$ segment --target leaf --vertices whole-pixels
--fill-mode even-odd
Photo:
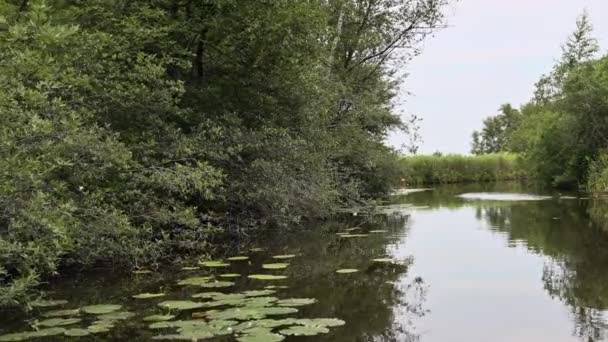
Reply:
[[[291,306],[289,307],[298,306],[303,306],[312,304],[316,303],[317,300],[313,298],[290,298],[286,299],[283,299],[276,302],[280,306]]]
[[[263,264],[262,267],[264,269],[283,269],[288,267],[290,265],[287,263],[272,263],[268,264]]]
[[[95,305],[85,306],[81,308],[81,312],[82,311],[89,314],[104,314],[109,313],[120,310],[122,307],[121,305],[105,304],[98,304],[100,305]]]
[[[150,322],[155,322],[168,321],[173,319],[177,316],[168,314],[169,315],[150,315],[143,318],[143,321]]]
[[[342,234],[338,236],[341,238],[360,238],[367,237],[370,235],[368,234]]]
[[[251,248],[250,251],[253,252],[261,252],[265,250],[263,248],[255,247],[256,248]]]
[[[220,311],[208,312],[208,317],[212,319],[225,320],[230,320],[234,319],[239,320],[244,320],[261,319],[267,316],[274,315],[284,315],[294,313],[296,313],[298,310],[294,308],[284,307],[257,307],[255,308],[244,307],[240,308],[233,308]]]
[[[140,294],[131,296],[134,298],[137,299],[149,299],[163,297],[166,295],[163,293],[142,293]]]
[[[336,271],[336,273],[343,274],[347,274],[354,273],[358,272],[358,269],[340,269]]]
[[[219,277],[226,278],[237,278],[241,276],[240,274],[233,273],[229,273],[227,274],[223,274],[219,275]]]
[[[165,301],[160,303],[159,302],[158,306],[172,310],[189,310],[204,307],[203,303],[196,302],[190,301]]]
[[[382,233],[388,233],[388,230],[370,230],[369,233],[375,234]]]
[[[135,313],[124,311],[126,312],[116,312],[105,314],[98,316],[98,319],[104,321],[105,321],[125,320],[135,316]]]
[[[307,325],[302,326],[294,326],[286,329],[280,330],[281,335],[296,336],[312,336],[317,335],[323,333],[328,333],[329,329],[323,326]]]
[[[390,258],[377,258],[372,260],[375,262],[384,263],[390,263],[394,262],[394,260]]]
[[[227,259],[227,260],[232,261],[244,261],[249,260],[249,257],[247,256],[236,256],[228,258]]]
[[[90,335],[91,333],[90,331],[86,329],[74,328],[73,329],[69,329],[64,332],[64,335],[71,337],[80,337]]]
[[[202,261],[198,263],[203,266],[212,268],[223,267],[227,267],[231,265],[222,261]]]
[[[201,267],[197,267],[185,266],[187,267],[182,267],[181,270],[188,271],[199,270],[200,268]]]
[[[37,300],[30,303],[30,306],[35,307],[49,307],[63,305],[67,304],[69,302],[66,300]]]
[[[266,295],[269,295],[273,294],[277,291],[269,290],[250,290],[248,291],[244,291],[243,294],[247,297],[268,296]]]
[[[296,257],[296,255],[292,254],[288,254],[290,255],[276,255],[271,258],[278,259],[290,259]]]
[[[141,270],[136,270],[131,273],[135,274],[140,275],[146,274],[149,274],[154,273],[150,270],[146,270],[145,269]]]
[[[237,341],[242,342],[277,342],[282,341],[286,338],[279,334],[272,333],[270,330],[259,330],[255,331],[251,331],[241,336],[237,337]]]
[[[54,317],[71,316],[75,316],[80,314],[80,309],[68,309],[64,310],[56,310],[47,312],[42,315],[45,317]]]
[[[61,326],[70,325],[78,323],[82,321],[80,318],[50,318],[36,323],[37,326],[52,327],[56,327]]]
[[[185,279],[184,279],[178,282],[178,285],[184,285],[199,286],[202,284],[208,283],[211,278],[209,277],[193,277]]]
[[[285,279],[288,277],[286,276],[280,275],[276,275],[258,274],[253,274],[255,275],[250,275],[247,277],[251,279],[264,280],[280,280]]]
[[[13,333],[0,336],[0,341],[4,342],[15,341],[21,341],[33,338],[48,337],[62,334],[67,330],[64,328],[57,327],[55,328],[42,329],[35,331],[23,332],[17,333]]]

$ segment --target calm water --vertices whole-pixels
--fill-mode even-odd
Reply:
[[[593,202],[575,194],[561,196],[510,184],[443,187],[395,198],[393,205],[381,208],[385,215],[369,216],[362,213],[349,219],[316,225],[309,230],[286,234],[269,233],[257,242],[234,247],[218,258],[249,254],[251,261],[233,263],[228,269],[181,271],[181,265],[164,265],[151,274],[133,275],[114,275],[112,270],[100,270],[93,275],[57,281],[50,286],[51,297],[70,301],[62,308],[77,308],[85,305],[103,303],[120,304],[137,316],[117,324],[110,332],[79,338],[84,341],[149,341],[153,336],[173,330],[149,330],[142,316],[166,312],[155,305],[163,300],[190,299],[193,293],[219,290],[176,285],[178,281],[191,276],[238,272],[244,276],[235,279],[235,286],[219,289],[226,293],[263,288],[269,285],[288,286],[271,295],[280,298],[316,298],[316,303],[298,308],[300,312],[284,317],[339,318],[346,322],[345,326],[331,328],[328,334],[306,337],[288,337],[285,341],[531,341],[608,341],[608,317],[603,314],[608,305],[608,233],[600,224],[608,219],[608,203]],[[25,316],[0,311],[0,334],[24,331],[49,308]],[[284,262],[271,259],[276,254],[297,254],[285,270],[261,270],[263,262]],[[246,275],[256,273],[287,275],[288,279],[271,281],[247,279]],[[134,300],[130,296],[143,292],[165,292],[165,299]],[[335,234],[349,227],[361,227],[351,234],[364,234],[372,230],[386,230],[365,236],[345,238]],[[189,319],[192,313],[208,309],[182,311],[177,319]],[[337,274],[335,270],[354,267],[358,273]],[[81,314],[83,328],[95,318]],[[374,258],[391,257],[392,263],[373,262]],[[251,246],[263,246],[264,252],[249,252]],[[546,199],[533,196],[518,196],[513,193],[551,196]],[[46,341],[67,340],[56,336],[41,339]],[[230,337],[221,337],[215,341],[235,341]],[[483,193],[479,195],[457,196],[466,193]]]

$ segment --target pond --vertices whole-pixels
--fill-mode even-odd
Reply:
[[[347,218],[313,225],[307,229],[286,233],[266,232],[255,241],[232,246],[210,263],[191,262],[173,265],[160,265],[158,270],[125,275],[104,268],[89,274],[54,281],[48,285],[49,299],[66,301],[35,308],[28,314],[0,311],[0,341],[30,338],[35,326],[42,341],[147,341],[159,336],[169,339],[225,341],[466,341],[607,341],[608,318],[603,314],[608,306],[608,233],[601,224],[608,216],[608,204],[590,200],[582,194],[557,194],[508,183],[440,187],[419,192],[407,191],[378,208],[376,216],[360,212]],[[27,331],[27,335],[5,335]]]

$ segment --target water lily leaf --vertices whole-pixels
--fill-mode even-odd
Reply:
[[[297,319],[291,318],[284,319],[266,319],[252,320],[244,322],[234,327],[234,331],[239,332],[243,332],[257,327],[264,328],[274,328],[282,326],[289,326],[297,324]]]
[[[105,314],[120,310],[122,307],[121,305],[105,304],[98,304],[100,305],[95,305],[85,306],[81,308],[81,312],[82,311],[89,314]]]
[[[200,268],[201,267],[185,266],[187,267],[182,267],[181,270],[188,271],[199,270]]]
[[[263,248],[255,247],[256,248],[251,248],[250,251],[253,252],[261,252],[265,250]]]
[[[157,305],[168,309],[183,310],[189,310],[204,307],[203,303],[201,303],[190,301],[165,301],[160,303]]]
[[[267,285],[269,286],[265,286],[264,289],[288,289],[289,287],[290,286],[280,285]]]
[[[79,318],[51,318],[49,319],[43,320],[36,323],[37,326],[52,327],[64,326],[78,323],[82,320]]]
[[[30,306],[35,307],[49,307],[63,305],[67,304],[69,302],[66,300],[37,300],[30,303]]]
[[[186,285],[199,286],[202,284],[208,283],[211,278],[209,277],[190,277],[192,278],[187,278],[182,280],[178,282],[178,285]]]
[[[231,265],[222,261],[200,261],[199,264],[206,267],[216,268],[217,267],[227,267]]]
[[[33,338],[47,337],[52,336],[63,334],[66,330],[65,328],[56,327],[54,328],[42,329],[35,331],[22,332],[18,333],[13,333],[0,336],[0,341],[4,342],[13,341],[21,341]]]
[[[273,297],[250,297],[245,300],[241,305],[244,305],[251,308],[256,307],[262,307],[269,306],[275,303],[278,299],[279,298]]]
[[[166,315],[160,315],[156,314],[158,315],[150,315],[143,318],[143,321],[148,322],[159,322],[168,321],[173,319],[177,316],[168,314]]]
[[[221,311],[208,312],[208,317],[212,319],[223,320],[244,320],[261,319],[267,316],[276,315],[284,315],[294,313],[296,313],[298,310],[294,308],[284,307],[261,307],[257,308],[243,307],[241,308],[233,308]]]
[[[271,263],[269,264],[264,264],[263,263],[262,268],[267,269],[283,269],[288,267],[290,265],[287,263]]]
[[[224,293],[218,292],[202,292],[204,293],[199,293],[192,295],[192,298],[197,298],[212,299],[218,296],[225,295]]]
[[[209,282],[198,285],[205,288],[220,288],[229,287],[235,285],[235,283],[234,282],[226,281],[216,281],[212,282]]]
[[[134,314],[136,313],[124,311],[126,312],[114,312],[98,316],[98,319],[104,321],[105,321],[126,320],[136,315]]]
[[[351,232],[356,230],[360,230],[362,228],[358,227],[352,227],[354,228],[350,228],[344,229],[344,231]]]
[[[149,299],[163,297],[166,295],[163,293],[142,293],[140,294],[131,296],[134,298],[137,299]]]
[[[71,316],[75,316],[80,314],[80,309],[68,309],[64,310],[56,310],[47,312],[42,315],[45,317],[56,317]]]
[[[281,335],[296,336],[312,336],[317,335],[323,333],[328,333],[329,329],[323,326],[309,325],[302,326],[293,326],[289,328],[280,330]]]
[[[272,257],[275,259],[290,259],[295,257],[297,256],[293,254],[290,254],[286,255],[276,255]]]
[[[375,262],[386,263],[390,263],[394,262],[394,260],[390,258],[377,258],[372,260]]]
[[[253,274],[255,275],[250,275],[247,277],[251,279],[264,280],[280,280],[288,278],[286,277],[288,276],[278,275],[258,274]]]
[[[73,329],[69,329],[64,332],[64,335],[71,337],[80,337],[90,335],[91,333],[90,331],[86,329],[74,328]]]
[[[86,329],[93,334],[109,332],[115,326],[112,324],[107,323],[109,322],[98,321],[96,322],[95,322]]]
[[[228,258],[227,259],[227,260],[232,261],[244,261],[249,260],[249,257],[247,256],[236,256]]]
[[[250,297],[265,296],[270,295],[275,293],[277,291],[269,290],[251,290],[242,292],[246,297]]]
[[[344,238],[360,238],[367,237],[370,235],[368,234],[341,234],[343,235],[339,235],[339,237]]]
[[[243,342],[277,342],[282,341],[286,338],[279,334],[272,333],[271,330],[262,328],[249,329],[245,334],[238,337],[236,341]]]
[[[293,319],[293,324],[304,325],[308,325],[308,326],[312,325],[328,327],[334,327],[341,326],[345,325],[346,322],[342,320],[335,318],[318,318],[314,319]]]
[[[368,232],[373,234],[377,233],[388,233],[388,230],[371,230]]]
[[[181,320],[177,321],[162,321],[151,324],[148,327],[151,329],[158,329],[177,328],[181,328],[191,326],[201,325],[203,326],[207,325],[207,322],[203,320]]]
[[[303,306],[312,304],[316,302],[317,300],[313,298],[289,298],[287,299],[283,299],[276,302],[280,306],[292,306],[290,307],[297,306]]]
[[[358,272],[358,269],[340,269],[336,271],[336,273],[343,274],[355,273]]]
[[[237,278],[241,276],[240,274],[234,273],[229,273],[227,274],[223,274],[219,275],[219,277],[226,278]]]

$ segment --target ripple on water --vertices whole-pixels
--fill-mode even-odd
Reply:
[[[466,193],[456,196],[468,200],[478,200],[501,201],[537,201],[551,199],[551,196],[543,196],[530,194],[520,193],[510,193],[488,192],[481,192],[477,193]]]

